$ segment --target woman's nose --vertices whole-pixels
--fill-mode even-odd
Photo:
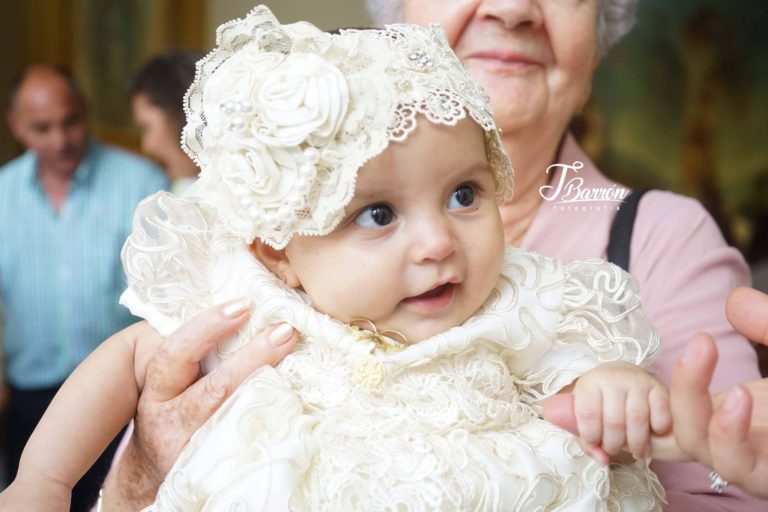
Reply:
[[[506,29],[514,29],[522,26],[537,27],[541,25],[543,18],[539,3],[541,0],[482,0],[477,10],[477,15],[482,18],[489,18],[498,20]]]

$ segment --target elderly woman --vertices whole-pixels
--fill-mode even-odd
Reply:
[[[456,53],[468,65],[471,75],[486,89],[503,135],[503,143],[516,169],[515,197],[501,208],[508,242],[563,260],[605,257],[614,210],[608,202],[574,203],[570,208],[564,207],[578,186],[582,198],[594,191],[621,188],[601,174],[568,131],[568,122],[584,105],[590,93],[593,72],[608,48],[628,31],[634,22],[636,1],[628,0],[367,0],[377,22],[437,23],[443,26]],[[639,205],[630,248],[630,271],[639,280],[645,310],[662,336],[663,354],[656,366],[659,378],[669,384],[674,363],[682,355],[687,339],[701,329],[711,334],[716,341],[721,359],[712,382],[712,391],[720,391],[738,382],[759,378],[754,350],[727,322],[723,305],[732,287],[749,283],[749,273],[740,253],[726,245],[715,223],[698,202],[668,192],[652,191],[644,195]],[[765,510],[767,506],[731,487],[721,494],[711,492],[708,467],[693,463],[656,463],[655,468],[667,491],[669,510]]]
[[[579,208],[562,203],[579,183],[583,194],[602,189],[614,190],[620,187],[601,175],[566,129],[570,119],[588,100],[593,72],[607,48],[631,27],[636,2],[599,0],[407,0],[376,3],[371,8],[380,22],[402,19],[409,22],[443,24],[459,57],[466,61],[473,76],[488,92],[516,171],[516,194],[512,201],[501,206],[508,242],[563,259],[604,257],[615,210],[610,203],[595,202]],[[665,354],[656,367],[662,381],[669,382],[673,363],[682,355],[686,340],[696,331],[705,330],[715,337],[721,357],[711,389],[725,389],[740,381],[758,379],[756,358],[748,342],[730,327],[722,309],[731,288],[749,281],[748,269],[737,252],[726,246],[712,219],[697,202],[666,192],[648,192],[640,203],[630,249],[630,270],[640,282],[646,310],[662,335]],[[245,352],[248,358],[232,358],[238,368],[220,368],[186,390],[197,375],[197,363],[220,335],[230,332],[244,320],[226,318],[225,307],[209,311],[164,342],[147,377],[147,385],[140,401],[136,436],[129,445],[124,460],[104,490],[110,510],[133,510],[151,501],[157,485],[190,435],[252,369],[293,342],[270,349],[267,333]],[[765,510],[765,505],[730,486],[719,496],[709,487],[708,468],[696,463],[655,465],[667,492],[671,510]],[[131,331],[131,336],[157,336],[144,327]],[[578,178],[569,192],[565,187],[572,178]]]

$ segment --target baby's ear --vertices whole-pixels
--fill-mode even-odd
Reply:
[[[272,247],[256,238],[249,247],[250,251],[254,256],[258,260],[271,272],[290,287],[294,288],[298,288],[302,285],[292,267],[284,249],[279,250]]]

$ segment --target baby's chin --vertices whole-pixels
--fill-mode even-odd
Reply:
[[[387,327],[383,322],[380,327],[377,325],[380,331],[394,331],[402,334],[408,345],[416,344],[427,340],[443,333],[455,327],[460,325],[473,315],[470,314],[462,317],[441,319],[432,319],[419,322],[411,322],[410,325],[405,325],[398,327],[397,322]],[[384,335],[397,341],[401,341],[399,337],[395,336],[390,336],[390,333],[384,332]]]

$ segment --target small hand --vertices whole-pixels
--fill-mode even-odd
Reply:
[[[574,398],[572,393],[559,393],[545,400],[543,406],[543,415],[544,419],[577,436],[579,435],[574,409]],[[652,434],[650,438],[651,458],[669,461],[675,461],[679,462],[693,460],[678,445],[672,432],[660,436]],[[604,463],[609,459],[609,455],[599,447],[587,452],[594,458]],[[625,445],[624,450],[629,450]]]
[[[603,463],[607,463],[609,456],[617,455],[626,448],[636,458],[644,458],[650,455],[650,434],[663,435],[671,431],[672,423],[668,393],[665,387],[645,371],[634,365],[622,362],[615,362],[601,365],[580,377],[573,386],[574,408],[577,429],[581,445],[590,456]]]

